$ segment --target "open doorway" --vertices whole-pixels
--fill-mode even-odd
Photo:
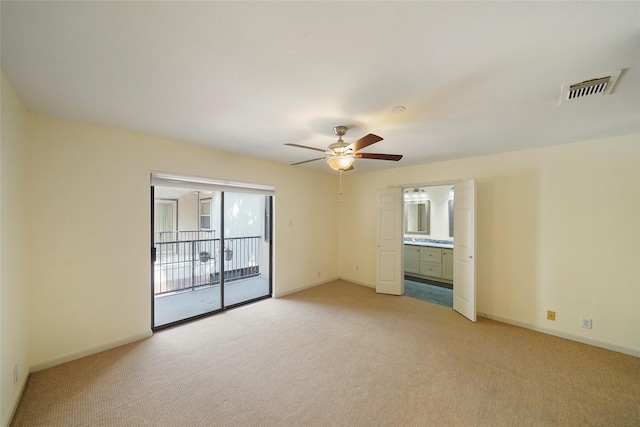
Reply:
[[[422,185],[403,188],[404,216],[403,232],[404,254],[404,295],[453,308],[454,271],[453,265],[454,227],[454,184],[444,185]]]
[[[376,292],[391,295],[401,295],[405,294],[403,276],[406,270],[413,270],[413,275],[439,278],[432,270],[425,274],[430,267],[439,271],[440,278],[449,271],[447,264],[448,256],[441,253],[451,248],[437,247],[441,242],[428,242],[432,236],[425,231],[424,234],[412,230],[405,238],[403,223],[403,213],[406,209],[403,198],[403,188],[396,187],[378,191],[377,239],[376,260]],[[452,238],[453,249],[451,282],[455,281],[453,288],[453,309],[473,322],[477,321],[476,302],[476,280],[475,257],[476,223],[476,182],[472,179],[454,183],[455,200],[453,204],[453,219]],[[434,253],[439,248],[440,264],[430,254]],[[408,250],[414,246],[420,246],[412,255]]]
[[[272,293],[271,269],[272,261],[272,213],[273,195],[267,191],[248,188],[223,186],[194,181],[170,180],[152,177],[152,296],[153,318],[151,327],[155,330],[247,303],[270,297]]]

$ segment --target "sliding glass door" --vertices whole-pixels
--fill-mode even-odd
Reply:
[[[224,306],[228,307],[270,295],[270,251],[271,245],[270,232],[265,231],[270,227],[270,215],[265,210],[270,209],[269,196],[245,193],[224,192],[224,241],[222,262],[224,270]]]
[[[153,218],[153,329],[170,326],[186,320],[200,317],[235,306],[271,296],[271,195],[221,191],[204,189],[202,185],[189,188],[183,185],[177,187],[156,185],[152,187],[154,213]]]

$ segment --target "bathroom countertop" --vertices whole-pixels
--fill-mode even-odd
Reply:
[[[446,248],[453,249],[453,242],[444,240],[424,239],[404,239],[404,244],[407,245],[421,246],[430,247]]]

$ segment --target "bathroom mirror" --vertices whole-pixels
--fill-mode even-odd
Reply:
[[[430,201],[411,202],[405,204],[405,233],[412,234],[430,234]]]

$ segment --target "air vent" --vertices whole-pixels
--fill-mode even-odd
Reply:
[[[577,83],[569,84],[564,84],[562,87],[562,94],[560,102],[567,101],[572,101],[581,98],[597,95],[606,95],[610,93],[618,78],[622,70],[619,70],[606,76],[594,78]]]
[[[595,79],[571,85],[570,84],[568,95],[569,100],[592,95],[600,94],[604,92],[611,78],[612,77],[608,76],[607,77]]]

